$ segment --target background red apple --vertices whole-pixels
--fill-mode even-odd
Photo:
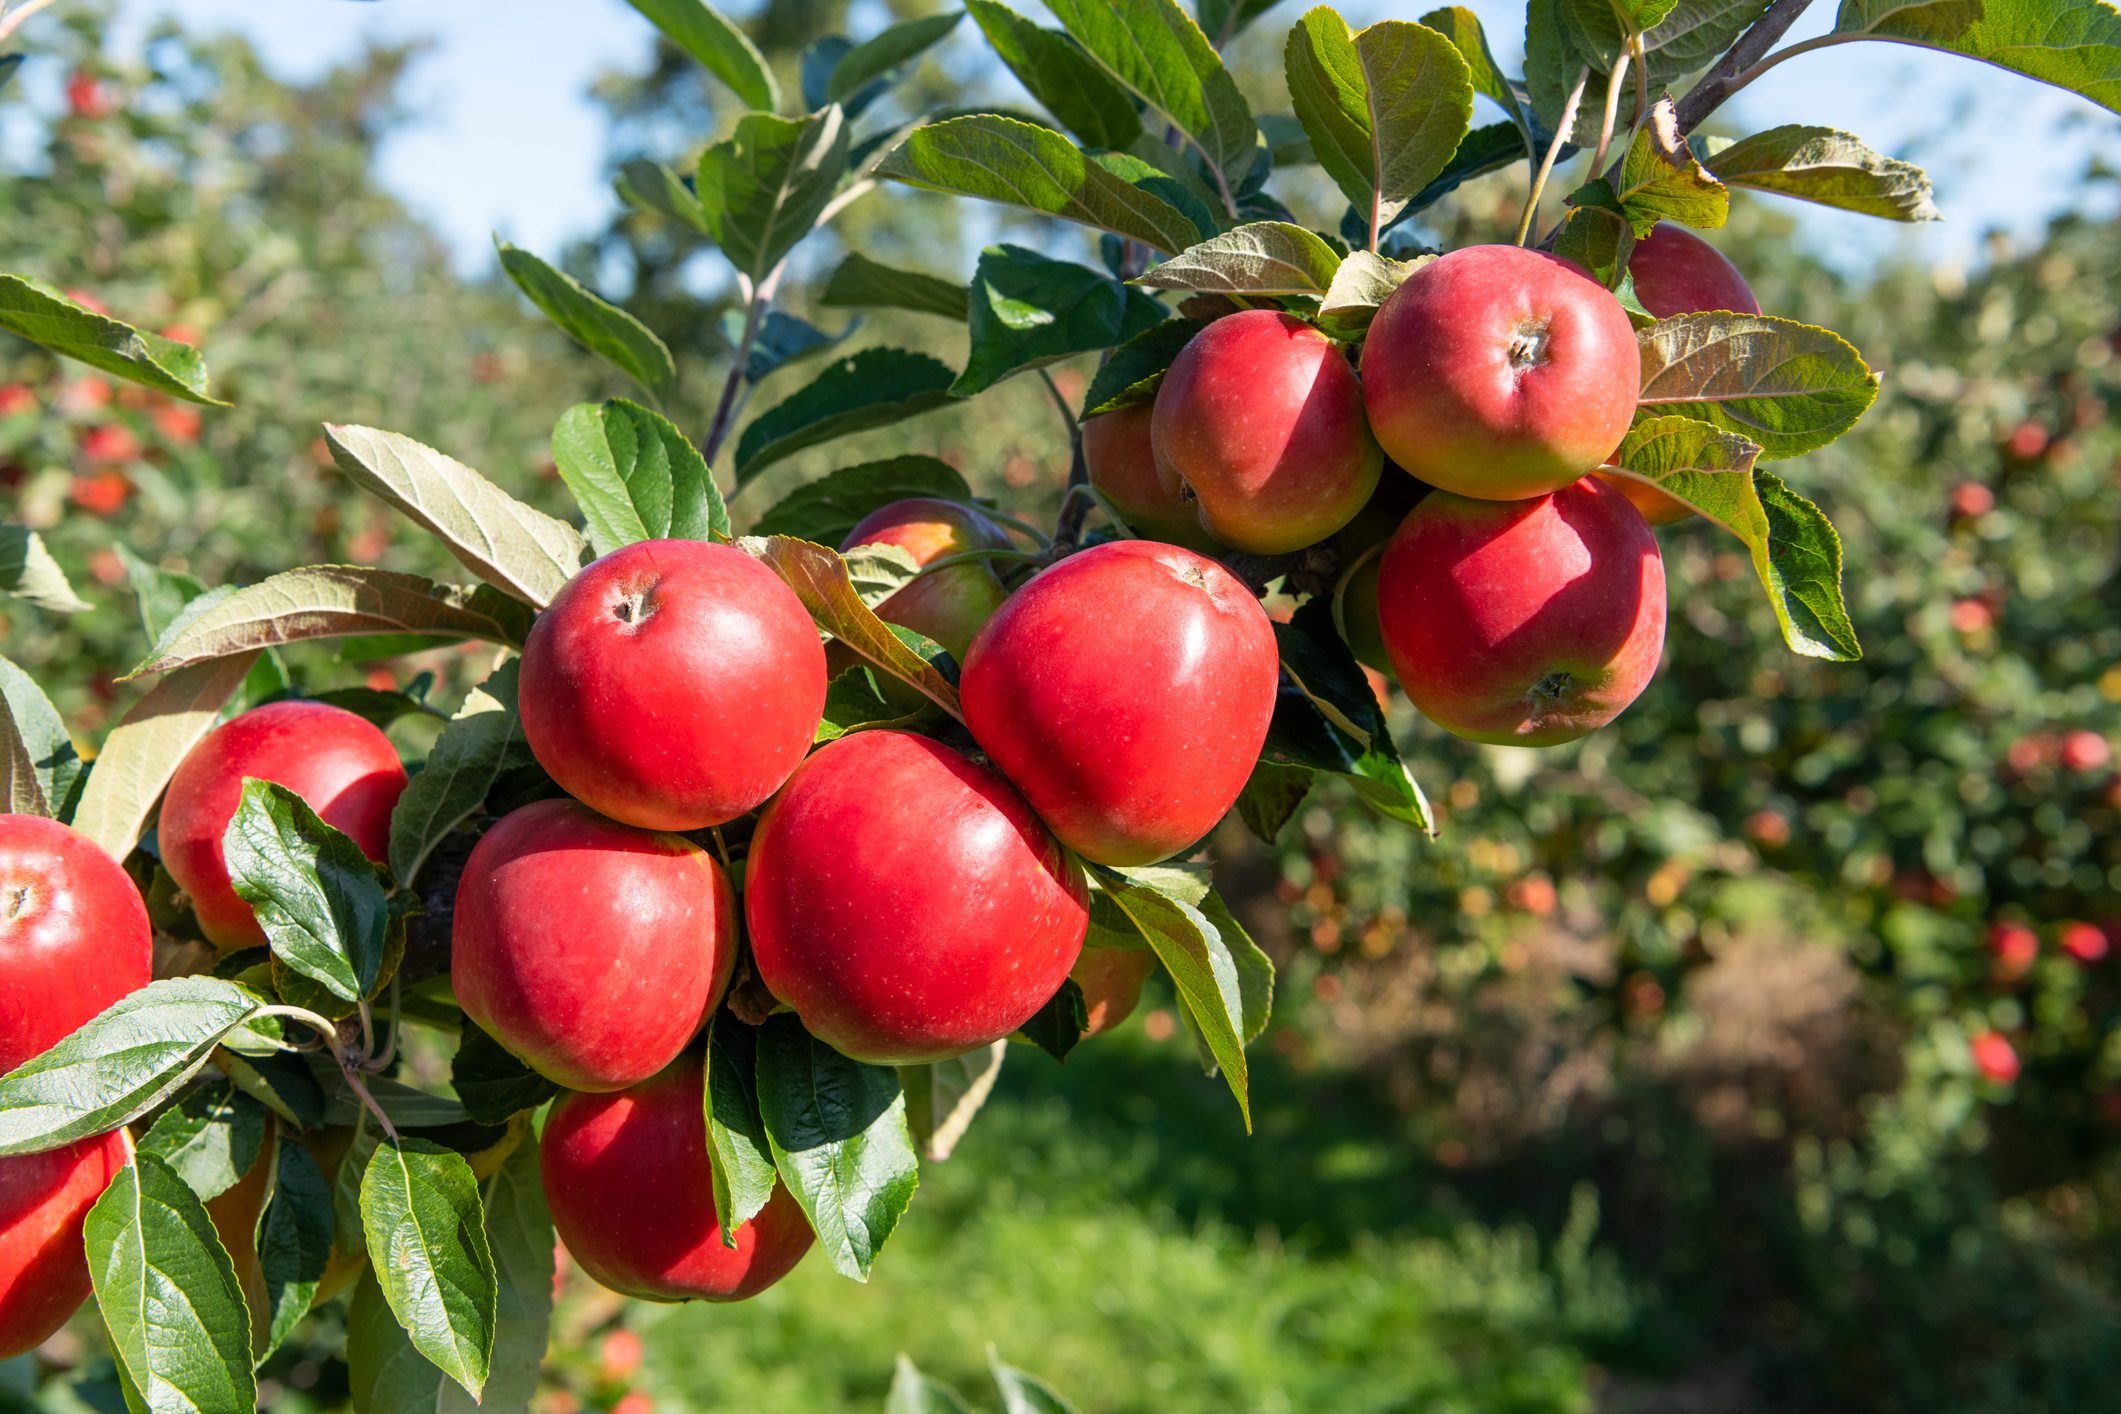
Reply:
[[[1388,297],[1372,323],[1363,352],[1362,385],[1371,428],[1388,456],[1426,483],[1468,497],[1510,501],[1542,495],[1574,481],[1607,459],[1629,427],[1640,390],[1640,357],[1634,331],[1617,298],[1572,263],[1541,252],[1509,246],[1472,246],[1448,253],[1413,274]]]
[[[521,661],[519,705],[526,738],[539,763],[569,793],[610,818],[649,829],[691,830],[723,823],[755,808],[771,795],[806,754],[822,714],[826,685],[825,656],[811,619],[791,590],[767,567],[731,546],[684,540],[638,542],[597,560],[568,583],[534,625]]]
[[[921,633],[961,660],[974,634],[1008,595],[990,563],[964,562],[922,575],[875,606],[879,618]],[[922,567],[945,557],[979,550],[1012,548],[1005,530],[972,507],[940,499],[916,498],[893,502],[868,515],[841,542],[842,551],[864,544],[886,544],[906,551]],[[835,645],[833,674],[858,661],[844,649]]]
[[[908,733],[872,729],[824,746],[799,768],[761,818],[746,866],[746,911],[755,966],[772,995],[792,1007],[812,1034],[857,1060],[904,1064],[944,1059],[1006,1037],[1053,996],[1077,959],[1087,927],[1087,888],[1079,870],[1008,782],[940,743]]]
[[[1112,865],[1144,864],[1168,857],[1204,836],[1236,800],[1256,761],[1272,714],[1279,673],[1277,642],[1261,604],[1223,566],[1181,548],[1137,540],[1106,543],[1071,555],[1025,583],[979,635],[964,664],[960,691],[967,724],[977,742],[1065,844],[1091,860]]]
[[[464,1012],[535,1070],[571,1090],[615,1090],[643,1081],[664,1069],[698,1033],[726,990],[736,956],[736,905],[729,881],[711,854],[678,835],[640,830],[611,821],[572,800],[542,800],[500,819],[479,841],[466,863],[454,905],[451,976]]]
[[[1408,697],[1438,726],[1472,741],[1533,746],[1571,741],[1608,722],[1639,695],[1656,670],[1662,648],[1666,608],[1664,569],[1655,538],[1631,503],[1600,481],[1589,478],[1540,499],[1501,503],[1432,492],[1409,516],[1383,553],[1379,591],[1381,625],[1395,673]]]
[[[1147,401],[1087,419],[1081,426],[1083,452],[1088,479],[1138,535],[1212,554],[1221,548],[1202,526],[1196,509],[1181,487],[1174,471],[1160,465],[1155,455],[1152,428],[1155,404]]]
[[[1247,310],[1215,321],[1191,339],[1157,389],[1152,422],[1153,451],[1165,476],[1191,490],[1200,523],[1218,542],[1256,554],[1276,554],[1314,544],[1339,530],[1361,509],[1377,485],[1383,457],[1365,419],[1361,386],[1340,348],[1313,326],[1277,310]]]
[[[373,862],[386,858],[391,814],[408,778],[393,745],[377,727],[353,713],[326,704],[288,700],[253,708],[208,734],[189,753],[173,775],[160,812],[157,837],[164,863],[175,882],[189,895],[205,937],[223,950],[264,945],[266,941],[249,904],[238,897],[230,883],[222,851],[222,838],[240,802],[244,778],[273,781],[295,792],[328,824],[348,835]]]
[[[748,1298],[781,1279],[811,1247],[814,1237],[798,1202],[778,1185],[763,1210],[737,1230],[735,1247],[725,1247],[715,1214],[705,1128],[703,1064],[698,1052],[689,1052],[659,1075],[626,1090],[607,1094],[567,1094],[553,1106],[541,1136],[541,1169],[555,1227],[572,1261],[605,1287],[625,1295],[656,1301],[733,1301]]]
[[[129,1145],[122,1130],[45,1152],[0,1158],[0,1360],[32,1351],[62,1326],[92,1292],[81,1229],[88,1211],[127,1161]]]
[[[28,815],[0,815],[0,1074],[45,1051],[116,1001],[150,981],[152,964],[152,929],[138,890],[127,875],[98,845],[59,822]]]
[[[1085,948],[1070,975],[1084,994],[1086,1022],[1082,1035],[1086,1038],[1111,1030],[1126,1020],[1138,1006],[1144,985],[1157,967],[1156,955],[1145,949]]]
[[[1683,227],[1663,221],[1633,247],[1628,264],[1638,301],[1652,314],[1662,319],[1685,313],[1719,310],[1756,314],[1762,312],[1755,296],[1740,271],[1715,247]],[[1605,478],[1633,502],[1652,526],[1681,521],[1695,514],[1692,508],[1656,488],[1619,475]]]

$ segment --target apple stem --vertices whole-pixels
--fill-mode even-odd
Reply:
[[[1565,144],[1572,129],[1590,76],[1590,67],[1585,65],[1563,107],[1554,136],[1534,177],[1517,230],[1515,244],[1522,247],[1527,243],[1545,185],[1557,160],[1561,147]]]
[[[1037,371],[1064,423],[1071,438],[1078,438],[1080,434],[1079,422],[1049,371],[1043,368]]]

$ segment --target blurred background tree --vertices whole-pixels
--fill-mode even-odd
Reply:
[[[1285,971],[1284,1004],[1255,1078],[1259,1135],[1242,1137],[1165,1004],[1062,1068],[1024,1054],[957,1157],[933,1168],[889,1264],[856,1290],[815,1264],[748,1306],[634,1312],[570,1282],[546,1410],[878,1409],[898,1350],[971,1390],[990,1341],[1092,1410],[2086,1410],[2108,1407],[2121,1352],[2121,958],[2121,794],[2110,752],[2121,731],[2120,253],[2109,223],[2068,215],[2024,249],[1997,239],[1971,275],[1891,260],[1857,277],[1797,242],[1787,215],[1745,198],[1721,239],[1769,310],[1842,329],[1886,375],[1884,396],[1856,433],[1798,469],[1849,538],[1851,604],[1870,656],[1831,666],[1784,654],[1740,555],[1702,525],[1663,531],[1675,610],[1663,678],[1613,727],[1579,746],[1538,753],[1457,743],[1395,703],[1394,723],[1445,822],[1437,843],[1375,824],[1337,789],[1320,789],[1277,845],[1219,840],[1224,890]],[[200,419],[0,346],[0,480],[94,607],[72,617],[5,602],[2,637],[93,737],[143,644],[126,554],[215,583],[333,558],[437,571],[343,486],[314,448],[323,419],[401,429],[535,496],[551,422],[568,403],[617,389],[491,278],[468,279],[373,175],[375,143],[400,121],[408,51],[377,52],[306,85],[277,82],[241,42],[160,30],[141,69],[108,60],[94,11],[77,8],[39,63],[74,76],[39,163],[0,182],[15,238],[9,268],[92,293],[122,316],[203,336],[230,409]],[[1065,470],[1063,424],[1028,378],[980,402],[789,459],[736,500],[740,523],[808,476],[903,449],[940,454],[1010,506],[1049,510]],[[624,211],[565,252],[565,265],[663,334],[686,372],[680,418],[697,432],[724,364],[727,291],[706,283],[671,223]],[[667,45],[644,71],[606,77],[610,167],[644,154],[684,167],[735,110]],[[896,189],[862,200],[834,231],[874,257],[962,279],[979,245],[1033,230]],[[819,33],[937,10],[775,1],[751,29],[788,84]],[[1007,107],[1021,95],[943,49],[885,103],[907,118],[974,96]],[[273,1409],[338,1408],[345,1378],[312,1344],[274,1359]],[[1522,196],[1507,174],[1471,190],[1436,243],[1497,238]],[[785,305],[836,335],[855,321],[817,300],[840,249],[821,240]],[[847,341],[931,348],[942,325],[877,311]],[[99,1408],[93,1333],[80,1327],[45,1352]],[[1236,60],[1275,92],[1277,56],[1240,47]],[[296,657],[297,680],[343,681],[344,665]]]

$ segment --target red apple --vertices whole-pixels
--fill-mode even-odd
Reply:
[[[2106,931],[2095,924],[2079,921],[2062,923],[2058,933],[2059,947],[2079,963],[2090,964],[2102,960],[2110,949]]]
[[[975,640],[963,667],[961,691],[966,723],[977,742],[1066,845],[1095,862],[1129,866],[1164,859],[1201,839],[1234,803],[1255,764],[1272,715],[1279,674],[1278,650],[1271,625],[1258,601],[1223,566],[1179,547],[1120,540],[1081,551],[1043,571],[1018,590]]]
[[[1462,496],[1496,500],[1527,499],[1561,488],[1606,461],[1627,431],[1640,393],[1641,362],[1635,334],[1617,298],[1572,263],[1543,253],[1510,246],[1475,246],[1445,255],[1413,274],[1389,296],[1370,327],[1363,356],[1363,390],[1370,423],[1386,454],[1424,482]]]
[[[0,418],[7,418],[33,410],[37,405],[37,395],[29,385],[19,382],[0,384]]]
[[[113,106],[100,81],[94,75],[77,71],[68,78],[65,89],[70,111],[76,117],[87,119],[100,119],[112,115]],[[97,312],[104,312],[99,305],[95,305]]]
[[[1139,1004],[1143,987],[1157,966],[1155,955],[1145,949],[1099,948],[1085,948],[1070,975],[1082,991],[1086,1013],[1085,1038],[1116,1028],[1130,1016]]]
[[[1083,451],[1088,479],[1136,534],[1213,555],[1221,548],[1202,526],[1195,506],[1173,470],[1158,464],[1153,443],[1154,403],[1144,402],[1086,419],[1081,429]]]
[[[878,618],[919,632],[961,660],[975,633],[1007,597],[1007,591],[988,562],[963,562],[920,576],[875,606]],[[904,550],[922,567],[944,557],[980,550],[1012,548],[1010,540],[1000,526],[971,507],[940,499],[916,498],[891,503],[870,514],[841,542],[842,551],[864,544],[885,544]]]
[[[0,815],[0,1074],[45,1051],[112,1004],[151,981],[152,931],[140,893],[122,869],[95,843],[58,822],[30,815]]]
[[[0,1360],[28,1353],[56,1332],[90,1295],[91,1282],[83,1244],[83,1224],[87,1213],[128,1159],[129,1146],[122,1130],[45,1152],[0,1158]]]
[[[2087,772],[2105,768],[2113,755],[2106,738],[2097,732],[2085,729],[2077,729],[2065,733],[2057,753],[2057,759],[2063,768],[2070,771]]]
[[[687,1053],[661,1074],[615,1094],[565,1094],[552,1108],[541,1137],[541,1169],[555,1227],[572,1261],[597,1282],[621,1294],[654,1301],[734,1301],[749,1298],[780,1280],[812,1246],[813,1235],[799,1203],[779,1185],[761,1213],[737,1229],[735,1247],[725,1247],[715,1213],[705,1128],[703,1064],[697,1051]]]
[[[1955,521],[1981,518],[1995,509],[1996,499],[1994,493],[1987,485],[1979,482],[1968,481],[1959,483],[1953,489],[1950,501],[1950,518]]]
[[[1384,638],[1399,682],[1415,705],[1446,731],[1480,742],[1534,746],[1571,741],[1610,721],[1639,695],[1657,669],[1667,612],[1664,571],[1655,537],[1629,501],[1594,478],[1538,499],[1511,502],[1480,501],[1436,491],[1415,508],[1387,546],[1380,571],[1379,604]]]
[[[950,1058],[1009,1035],[1054,995],[1077,959],[1087,928],[1087,888],[1079,870],[1008,782],[936,741],[908,733],[872,729],[826,745],[801,766],[762,816],[747,863],[745,903],[754,962],[765,987],[797,1013],[811,1033],[852,1058],[906,1065]]]
[[[821,718],[826,688],[825,658],[815,627],[797,597],[772,571],[734,547],[687,540],[660,540],[629,545],[592,563],[566,585],[532,627],[521,661],[519,705],[526,738],[539,763],[568,792],[610,818],[644,828],[682,831],[718,825],[746,813],[765,801],[804,757]]]
[[[2015,980],[2029,971],[2037,960],[2040,948],[2038,936],[2031,928],[2019,923],[1998,923],[1991,926],[1988,936],[1988,945],[1994,960],[1994,970],[2002,980]]]
[[[2021,1066],[2016,1051],[2008,1039],[1995,1031],[1981,1031],[1969,1039],[1969,1051],[1977,1070],[1986,1078],[1998,1084],[2010,1084],[2020,1076]]]
[[[1649,236],[1637,242],[1628,261],[1638,301],[1653,315],[1663,319],[1685,313],[1717,310],[1755,314],[1761,313],[1759,303],[1739,270],[1716,248],[1685,228],[1669,223],[1658,223]],[[1693,508],[1657,489],[1624,476],[1605,478],[1633,502],[1652,526],[1674,523],[1694,515]]]
[[[495,824],[477,843],[465,865],[453,912],[452,975],[456,997],[467,1015],[538,1072],[571,1090],[616,1091],[658,1074],[691,1042],[726,990],[736,957],[736,903],[728,879],[711,854],[680,836],[642,830],[610,821],[572,800],[547,799],[519,808]]]
[[[328,824],[348,835],[371,861],[383,862],[387,853],[390,817],[408,778],[392,744],[380,730],[356,714],[321,703],[286,700],[251,709],[211,732],[190,751],[172,778],[160,813],[157,837],[163,860],[175,882],[189,895],[205,938],[225,950],[266,944],[251,907],[235,894],[225,866],[221,842],[240,802],[245,778],[268,780],[294,791]]]
[[[1200,524],[1220,543],[1256,554],[1276,554],[1312,545],[1339,530],[1361,509],[1377,485],[1383,457],[1364,417],[1361,385],[1340,349],[1314,326],[1277,310],[1248,310],[1216,320],[1191,339],[1158,387],[1152,421],[1153,451],[1165,477],[1193,496]]]

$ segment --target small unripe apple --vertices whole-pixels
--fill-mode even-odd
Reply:
[[[386,859],[391,814],[408,778],[392,743],[378,728],[356,714],[326,704],[291,700],[270,703],[244,713],[205,736],[189,753],[173,775],[160,812],[157,837],[163,861],[176,883],[189,895],[205,938],[225,950],[266,944],[250,905],[237,896],[229,879],[222,848],[223,837],[240,804],[243,780],[253,778],[279,783],[303,799],[323,821],[349,836],[372,862]]]
[[[875,606],[878,618],[919,632],[961,660],[974,634],[1007,597],[1007,591],[989,563],[967,561],[921,575]],[[868,515],[841,542],[842,551],[866,544],[884,544],[906,551],[917,565],[925,566],[945,557],[981,550],[1012,548],[1003,528],[971,507],[939,499],[916,498],[893,502]],[[854,660],[834,665],[835,674]]]
[[[1131,1015],[1139,1003],[1143,987],[1157,966],[1155,955],[1146,949],[1099,948],[1086,948],[1070,975],[1084,994],[1086,1021],[1083,1037],[1094,1036],[1117,1027]]]
[[[1319,542],[1341,528],[1361,509],[1377,485],[1383,457],[1365,419],[1361,386],[1341,350],[1318,329],[1291,315],[1273,310],[1248,310],[1213,321],[1186,345],[1157,390],[1152,421],[1153,451],[1164,472],[1193,496],[1200,524],[1220,543],[1258,555],[1279,554]]]
[[[0,1359],[10,1359],[33,1350],[56,1332],[90,1295],[91,1281],[83,1244],[83,1224],[90,1209],[128,1159],[129,1144],[122,1130],[40,1153],[0,1157]]]
[[[948,1059],[1009,1035],[1052,997],[1075,963],[1087,929],[1087,887],[1080,871],[1007,781],[936,741],[908,733],[875,729],[843,737],[811,755],[764,812],[747,861],[745,899],[754,963],[769,992],[796,1011],[810,1033],[852,1058],[883,1064],[909,1064]]]
[[[0,1074],[45,1051],[117,1001],[151,981],[152,933],[142,896],[124,871],[93,841],[58,822],[30,815],[0,815]]]
[[[481,838],[466,862],[454,903],[451,980],[465,1013],[532,1068],[569,1090],[606,1091],[625,1088],[661,1072],[691,1042],[726,991],[736,956],[736,904],[728,878],[710,853],[683,837],[620,825],[571,800],[548,799],[523,806],[500,820]]]
[[[621,1092],[563,1095],[552,1108],[541,1137],[540,1167],[555,1227],[572,1261],[597,1282],[620,1294],[653,1301],[737,1301],[753,1296],[784,1277],[811,1247],[814,1234],[793,1194],[779,1184],[760,1213],[737,1229],[735,1247],[725,1247],[715,1212],[704,1113],[704,1074],[701,1056],[693,1050],[658,1075]]]
[[[961,691],[965,720],[976,741],[1065,844],[1092,861],[1124,867],[1164,859],[1202,838],[1234,803],[1255,765],[1273,710],[1280,670],[1276,640],[1261,604],[1221,565],[1179,547],[1121,540],[1082,550],[1043,571],[1018,590],[976,638],[963,667]]]
[[[806,754],[822,714],[826,685],[825,655],[810,617],[792,591],[762,563],[730,546],[687,540],[637,542],[594,561],[564,587],[531,630],[521,661],[519,703],[526,740],[540,764],[562,788],[605,816],[646,829],[684,831],[722,824],[763,804]]]
[[[1424,482],[1464,497],[1517,501],[1556,490],[1596,468],[1614,451],[1629,427],[1640,391],[1641,356],[1628,318],[1615,296],[1568,260],[1512,246],[1474,246],[1450,252],[1414,273],[1387,298],[1371,325],[1363,353],[1363,389],[1370,425],[1386,454]]]
[[[1530,501],[1491,502],[1435,491],[1417,506],[1386,547],[1380,572],[1379,603],[1384,638],[1401,688],[1430,719],[1451,733],[1479,742],[1536,746],[1572,741],[1611,720],[1640,694],[1655,672],[1663,644],[1666,610],[1665,574],[1655,538],[1632,504],[1594,477]]]
[[[1155,404],[1145,401],[1090,418],[1081,423],[1082,444],[1088,478],[1137,535],[1214,555],[1221,548],[1201,525],[1197,510],[1172,470],[1159,464],[1155,454],[1152,429]]]
[[[1661,319],[1705,310],[1760,314],[1759,302],[1737,267],[1706,240],[1673,223],[1661,222],[1632,249],[1628,266],[1638,300],[1647,311]],[[1674,523],[1694,515],[1692,508],[1654,487],[1622,476],[1605,478],[1633,502],[1652,526]]]

